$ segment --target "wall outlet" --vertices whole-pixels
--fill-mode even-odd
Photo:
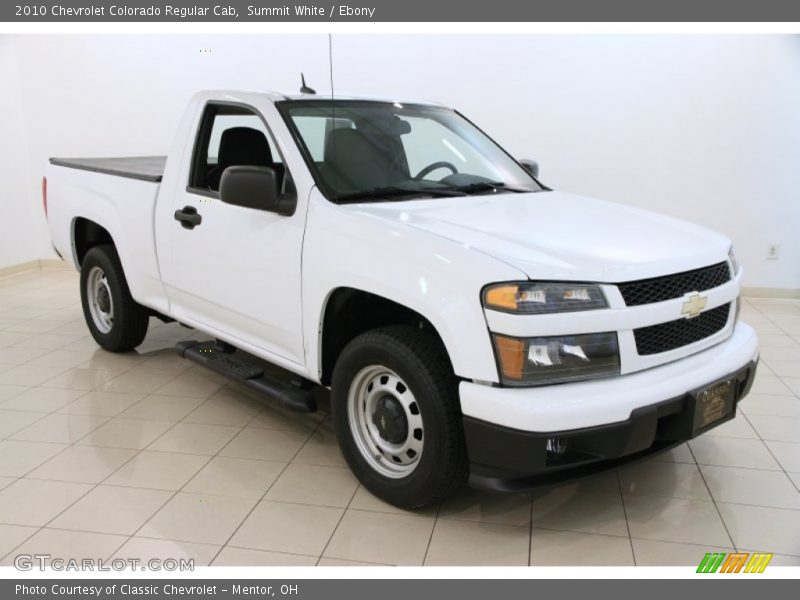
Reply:
[[[779,254],[780,244],[767,244],[767,251],[766,258],[769,260],[776,260],[779,258]]]

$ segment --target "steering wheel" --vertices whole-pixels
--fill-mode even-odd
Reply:
[[[431,164],[423,168],[413,179],[417,181],[422,180],[425,176],[434,171],[440,168],[446,168],[452,171],[453,174],[459,173],[457,169],[452,163],[444,161],[439,161]]]

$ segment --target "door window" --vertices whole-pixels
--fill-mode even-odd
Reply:
[[[201,123],[194,154],[189,187],[199,191],[217,193],[222,175],[227,167],[245,165],[270,167],[275,169],[280,187],[285,174],[285,170],[282,158],[273,139],[262,118],[250,108],[240,106],[212,104],[206,107]]]

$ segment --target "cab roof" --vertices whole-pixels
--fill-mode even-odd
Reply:
[[[335,100],[365,101],[372,102],[426,105],[444,107],[443,103],[426,100],[404,98],[338,94],[332,95],[324,92],[315,94],[289,93],[267,90],[243,90],[207,90],[199,92],[199,95],[209,99],[214,98],[235,97],[257,95],[265,97],[273,103],[288,100],[294,101]]]
[[[362,101],[386,103],[417,104],[443,106],[441,103],[425,100],[402,98],[395,98],[371,96],[344,95],[336,94],[332,96],[329,94],[279,94],[282,100],[302,101],[325,100],[339,100]]]

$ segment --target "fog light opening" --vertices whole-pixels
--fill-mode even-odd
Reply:
[[[553,458],[561,456],[566,453],[568,446],[567,440],[556,437],[547,438],[546,445],[546,452],[549,458]]]

